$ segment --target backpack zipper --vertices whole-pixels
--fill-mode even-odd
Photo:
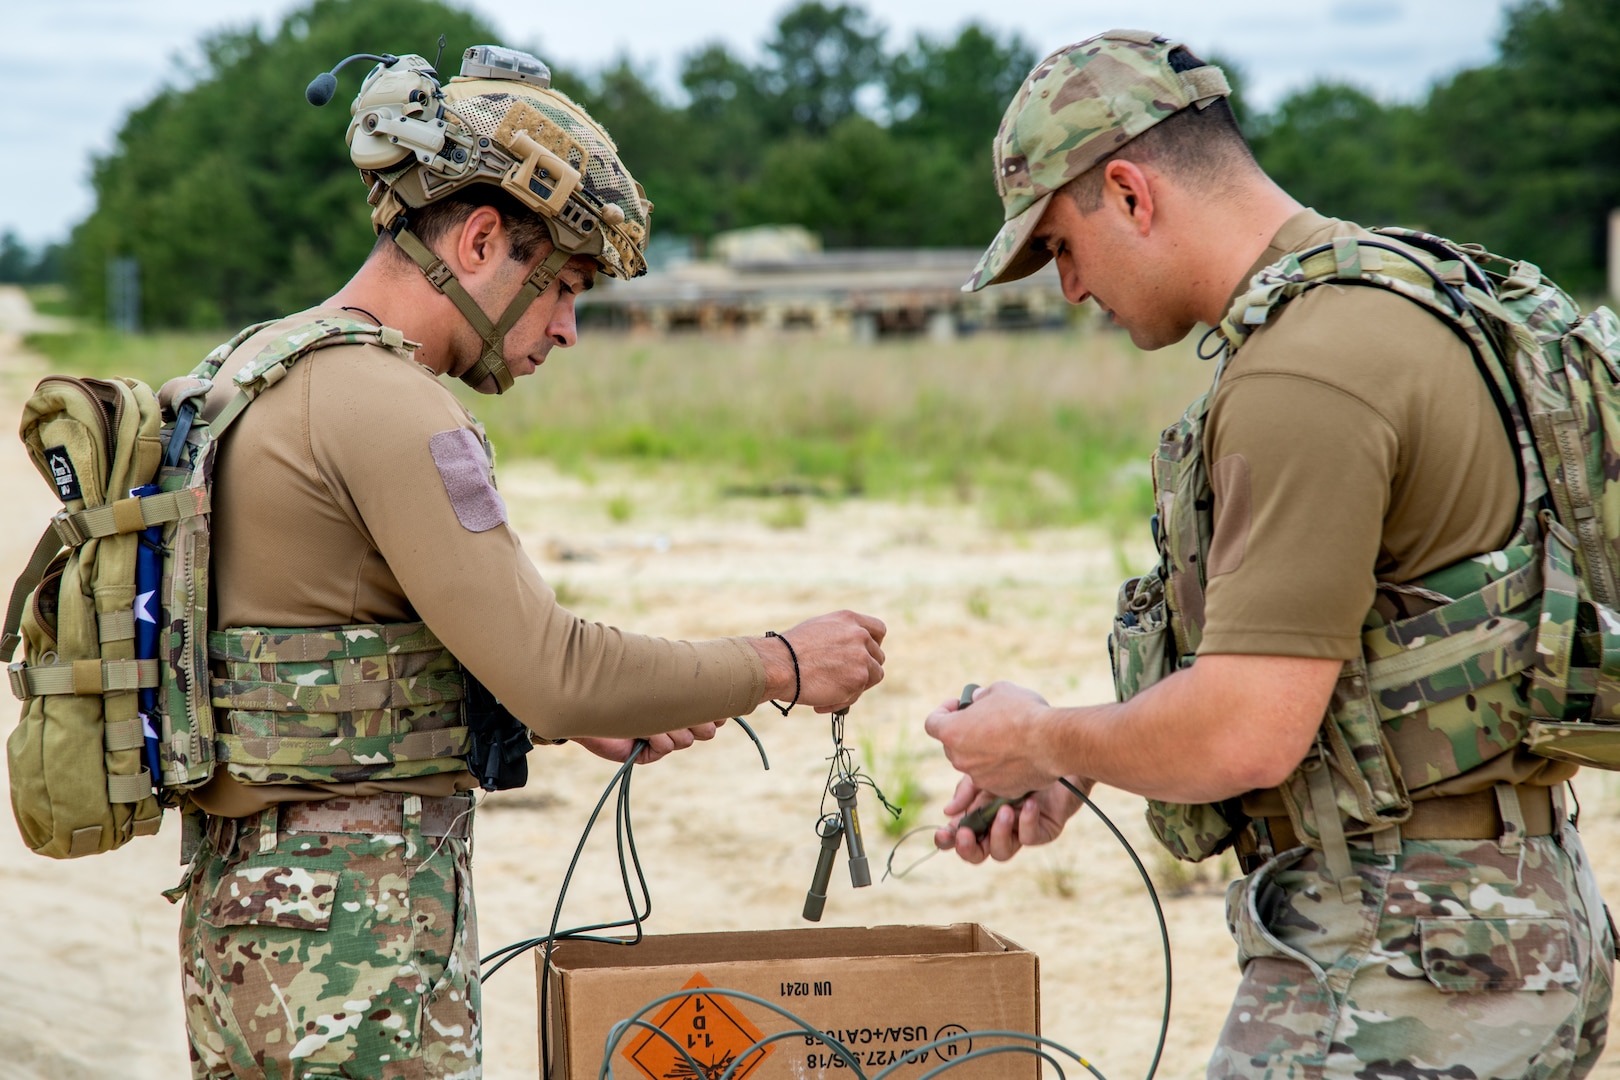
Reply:
[[[34,590],[31,600],[32,614],[36,625],[42,633],[46,635],[53,644],[59,640],[55,620],[48,620],[40,605],[40,598],[48,592],[55,593],[65,571],[66,557],[61,557],[59,562],[55,560],[42,577],[39,586]]]
[[[42,380],[40,385],[47,383],[60,383],[75,390],[95,406],[94,413],[97,418],[102,447],[107,455],[107,467],[110,473],[115,448],[114,443],[114,434],[120,411],[97,394],[92,386],[84,380],[66,376],[49,376]]]

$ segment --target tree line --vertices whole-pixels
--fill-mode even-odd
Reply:
[[[1006,104],[1037,57],[1029,42],[975,23],[946,38],[921,35],[891,49],[882,28],[858,4],[808,0],[784,12],[755,62],[713,43],[679,59],[673,96],[630,58],[590,73],[550,55],[554,85],[580,100],[609,129],[655,204],[654,234],[701,241],[721,230],[756,224],[797,222],[819,233],[828,247],[981,246],[993,235],[1002,217],[990,176],[990,143]],[[95,208],[60,253],[62,268],[83,311],[102,309],[108,258],[133,255],[141,265],[144,321],[149,325],[227,326],[305,306],[333,292],[373,244],[362,189],[343,144],[344,112],[359,76],[346,70],[335,107],[311,109],[301,93],[310,78],[353,51],[431,52],[443,32],[447,75],[467,45],[499,39],[481,17],[437,0],[314,0],[268,32],[253,26],[205,38],[192,80],[163,90],[129,114],[110,152],[92,164]],[[1620,0],[1521,0],[1509,11],[1496,60],[1440,82],[1418,103],[1386,103],[1353,86],[1322,82],[1293,94],[1268,113],[1251,110],[1242,99],[1240,70],[1225,64],[1240,89],[1233,104],[1263,166],[1298,198],[1326,213],[1370,224],[1410,224],[1536,262],[1572,290],[1601,289],[1607,211],[1620,205]]]

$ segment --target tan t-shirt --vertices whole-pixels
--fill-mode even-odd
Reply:
[[[687,643],[637,635],[579,618],[562,608],[511,530],[464,408],[427,368],[379,346],[332,346],[308,354],[237,419],[222,439],[213,491],[211,578],[214,626],[312,627],[421,620],[524,724],[546,739],[596,735],[641,736],[750,712],[764,693],[764,671],[756,652],[741,638]],[[198,795],[205,810],[237,816],[272,801],[384,790],[442,793],[473,784],[464,773],[382,785],[270,786],[247,789],[218,777]],[[229,378],[272,335],[319,315],[355,318],[341,311],[317,309],[287,319],[244,343],[222,371],[208,402],[210,415],[235,393]]]
[[[1519,482],[1508,432],[1468,348],[1440,319],[1404,297],[1373,287],[1328,284],[1315,287],[1275,312],[1232,357],[1212,402],[1203,445],[1217,496],[1201,653],[1260,654],[1347,659],[1360,655],[1360,628],[1374,601],[1376,581],[1406,582],[1467,557],[1497,549],[1507,541],[1518,518]],[[1345,234],[1368,237],[1366,230],[1304,210],[1287,221],[1249,275],[1280,258]]]
[[[1507,543],[1518,519],[1519,483],[1510,436],[1468,348],[1438,317],[1386,289],[1331,285],[1317,286],[1276,312],[1232,357],[1213,400],[1203,442],[1216,496],[1201,654],[1255,654],[1347,659],[1360,655],[1360,632],[1380,581],[1402,583]],[[1420,790],[1419,797],[1466,794],[1502,781],[1555,785],[1577,770],[1518,749],[1460,776]],[[1370,236],[1364,229],[1305,210],[1289,219],[1243,281],[1288,252],[1306,250],[1339,235]]]

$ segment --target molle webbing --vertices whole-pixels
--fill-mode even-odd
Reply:
[[[461,713],[465,684],[459,664],[423,623],[400,623],[316,629],[235,628],[209,634],[213,706],[222,712],[215,753],[237,779],[247,783],[340,782],[405,778],[463,769],[468,737]]]
[[[125,693],[145,688],[157,688],[160,684],[159,660],[154,659],[85,659],[51,664],[27,665],[12,665],[8,672],[13,693],[21,700],[48,695],[101,695]]]
[[[1544,564],[1527,545],[1475,558],[1483,577],[1490,562],[1497,560],[1509,571],[1465,595],[1424,613],[1364,630],[1362,640],[1369,686],[1381,720],[1396,719],[1484,688],[1536,665]]]

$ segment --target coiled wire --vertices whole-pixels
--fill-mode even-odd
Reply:
[[[998,1054],[1030,1054],[1051,1065],[1061,1080],[1067,1080],[1060,1058],[1078,1064],[1099,1080],[1107,1080],[1091,1062],[1058,1042],[1034,1034],[987,1030],[953,1035],[907,1051],[899,1060],[870,1076],[861,1069],[857,1055],[839,1041],[777,1004],[741,991],[706,986],[664,995],[613,1026],[605,1046],[598,1080],[615,1080],[613,1060],[620,1043],[631,1031],[644,1029],[671,1043],[694,1076],[712,1080],[732,1080],[750,1055],[769,1044],[789,1038],[807,1038],[826,1046],[850,1071],[851,1080],[884,1080],[900,1067],[914,1065],[935,1049],[968,1040],[1000,1040],[999,1044],[975,1049],[920,1075],[916,1080],[929,1080],[961,1065]],[[544,947],[544,969],[548,971],[556,942],[575,939],[631,947],[644,939],[643,925],[652,913],[651,896],[635,845],[630,810],[630,780],[636,759],[647,744],[640,740],[611,780],[591,812],[563,878],[547,934],[506,945],[480,960],[486,982],[509,961],[533,948]],[[796,1026],[764,1036],[736,1058],[723,1072],[711,1076],[676,1039],[641,1017],[665,1003],[697,995],[732,998],[762,1006]],[[587,841],[607,801],[615,792],[615,831],[620,873],[630,913],[625,919],[558,930],[563,903]],[[1172,959],[1167,926],[1159,896],[1143,863],[1117,826],[1083,791],[1063,777],[1058,781],[1098,817],[1131,858],[1152,903],[1162,944],[1164,992],[1160,1029],[1145,1080],[1154,1080],[1166,1043],[1172,998]],[[547,1017],[550,978],[540,979],[539,999],[542,1076],[552,1076]],[[771,768],[764,747],[753,729],[740,718],[734,718],[756,747],[765,770]],[[606,936],[606,931],[631,929],[631,937]]]

